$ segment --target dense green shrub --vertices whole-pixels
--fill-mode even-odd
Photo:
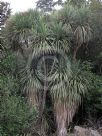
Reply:
[[[102,77],[93,72],[92,72],[94,68],[92,67],[94,66],[91,62],[85,61],[82,65],[82,69],[85,70],[86,70],[88,78],[89,78],[90,84],[90,89],[89,89],[87,97],[85,97],[84,104],[85,109],[84,110],[86,114],[85,117],[90,118],[88,119],[92,119],[94,120],[100,118],[102,115]]]
[[[102,77],[101,77],[94,75],[93,78],[93,86],[89,92],[88,97],[87,95],[86,100],[84,104],[85,105],[85,109],[87,114],[85,115],[87,115],[89,119],[93,119],[94,120],[100,118],[102,115]]]
[[[5,54],[0,63],[0,71],[1,69],[0,78],[0,136],[17,136],[25,132],[26,129],[29,128],[30,125],[34,120],[36,116],[36,110],[34,109],[32,109],[32,113],[28,105],[26,99],[23,97],[20,89],[20,84],[18,80],[18,78],[15,71],[16,71],[16,60],[15,56],[12,52],[6,51],[4,51],[4,55]]]
[[[15,135],[24,133],[27,128],[29,128],[31,121],[33,121],[35,118],[36,113],[34,109],[32,113],[30,113],[30,111],[29,107],[28,107],[26,102],[19,96],[17,97],[18,96],[13,96],[5,97],[5,95],[2,99],[2,102],[0,104],[0,126],[2,129],[4,134],[4,132],[9,136],[17,136]]]

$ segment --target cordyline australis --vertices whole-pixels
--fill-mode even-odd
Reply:
[[[22,83],[23,86],[28,98],[28,102],[33,106],[36,106],[39,112],[40,135],[46,134],[43,127],[43,119],[44,111],[46,108],[46,96],[49,90],[49,97],[51,97],[54,108],[53,112],[55,118],[57,129],[57,136],[67,136],[67,128],[72,120],[78,107],[81,102],[82,97],[84,96],[88,89],[89,83],[86,77],[84,71],[80,67],[79,63],[76,62],[76,58],[77,52],[83,43],[90,39],[87,37],[90,30],[88,27],[88,25],[84,27],[83,25],[81,26],[78,25],[74,31],[72,30],[70,22],[66,24],[62,22],[58,22],[54,17],[50,25],[45,21],[45,17],[37,11],[33,11],[31,10],[25,13],[27,14],[24,16],[20,13],[13,16],[9,19],[6,28],[8,42],[11,46],[19,55],[20,64],[19,64],[21,72],[20,74]],[[69,35],[74,36],[76,44],[72,58],[74,63],[69,60],[68,55],[70,51],[70,40]],[[63,12],[66,16],[68,16],[66,10],[72,11],[76,14],[71,5],[70,10],[66,7]],[[71,19],[75,16],[71,14],[73,16]]]

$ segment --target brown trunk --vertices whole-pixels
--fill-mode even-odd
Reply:
[[[73,62],[75,63],[76,62],[76,58],[77,54],[78,51],[81,46],[81,44],[77,45],[74,49],[73,54]]]
[[[75,103],[73,104],[68,104],[67,109],[67,124],[69,127],[70,123],[71,122],[72,122],[74,116],[78,106],[75,106],[78,104]]]
[[[40,110],[39,108],[40,112],[40,117],[41,119],[44,111],[44,109],[46,100],[47,88],[48,87],[47,80],[47,68],[45,62],[45,60],[43,60],[44,62],[44,87],[41,101],[40,106]]]
[[[45,135],[44,136],[46,135],[44,124],[44,121],[43,116],[45,105],[46,100],[47,88],[48,87],[47,80],[47,67],[45,63],[45,57],[43,61],[44,63],[44,84],[43,95],[41,100],[40,107],[39,112],[40,110],[39,114],[40,113],[39,117],[40,121],[39,119],[40,123],[39,121],[40,125],[40,129],[41,135]]]
[[[60,102],[58,103],[56,103],[54,107],[55,109],[55,114],[57,126],[57,136],[67,136],[67,128],[69,125],[71,121],[72,123],[72,120],[74,116],[78,106],[77,105],[76,103],[66,105],[66,106]]]
[[[55,105],[55,112],[57,127],[57,136],[67,136],[67,131],[66,127],[67,119],[67,111],[65,106],[59,102],[59,103]]]

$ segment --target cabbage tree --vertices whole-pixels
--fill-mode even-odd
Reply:
[[[36,107],[38,109],[39,113],[40,130],[39,135],[45,135],[46,128],[42,127],[43,126],[43,118],[46,102],[47,95],[48,91],[53,103],[54,108],[53,112],[55,117],[57,128],[57,136],[67,136],[67,128],[72,120],[78,107],[81,102],[83,96],[84,96],[88,89],[89,84],[84,72],[77,63],[73,64],[68,57],[70,53],[70,44],[71,40],[75,38],[76,45],[74,49],[79,48],[86,39],[87,32],[86,31],[88,28],[83,27],[83,25],[78,25],[74,24],[73,20],[75,19],[76,15],[72,6],[70,8],[71,13],[66,13],[66,8],[62,13],[67,15],[64,21],[65,22],[57,20],[59,17],[55,19],[54,17],[51,23],[46,22],[45,18],[40,12],[30,10],[30,11],[24,13],[20,13],[13,16],[9,19],[6,28],[7,35],[8,39],[7,39],[11,46],[16,52],[17,56],[19,59],[19,65],[21,81],[23,87],[23,91],[27,94],[29,104]],[[73,28],[72,26],[73,23]],[[71,39],[70,37],[71,34]],[[75,58],[76,60],[76,55]]]

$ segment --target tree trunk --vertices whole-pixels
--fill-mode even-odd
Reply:
[[[79,44],[74,48],[73,55],[73,62],[75,63],[76,62],[76,58],[77,54],[78,51],[81,46],[81,44]]]
[[[72,103],[74,104],[69,103],[65,105],[61,102],[57,102],[59,103],[56,103],[54,107],[55,109],[55,115],[57,127],[57,136],[67,136],[67,128],[69,125],[71,121],[72,123],[73,118],[78,107],[78,104],[76,103]]]
[[[55,112],[57,127],[57,136],[67,136],[67,131],[66,127],[67,119],[67,112],[66,108],[63,104],[59,103],[55,105]]]
[[[45,58],[43,55],[43,60],[44,64],[43,62],[44,66],[44,77],[43,81],[44,79],[44,84],[43,93],[41,101],[39,111],[40,111],[39,114],[40,112],[39,117],[39,119],[40,123],[39,121],[40,125],[40,130],[41,136],[46,136],[45,128],[44,123],[43,115],[45,107],[46,100],[46,96],[48,88],[47,77],[47,65],[45,63]]]
[[[74,116],[78,107],[77,101],[76,103],[71,104],[70,102],[67,106],[67,124],[69,127],[70,123],[71,122],[72,122]]]

